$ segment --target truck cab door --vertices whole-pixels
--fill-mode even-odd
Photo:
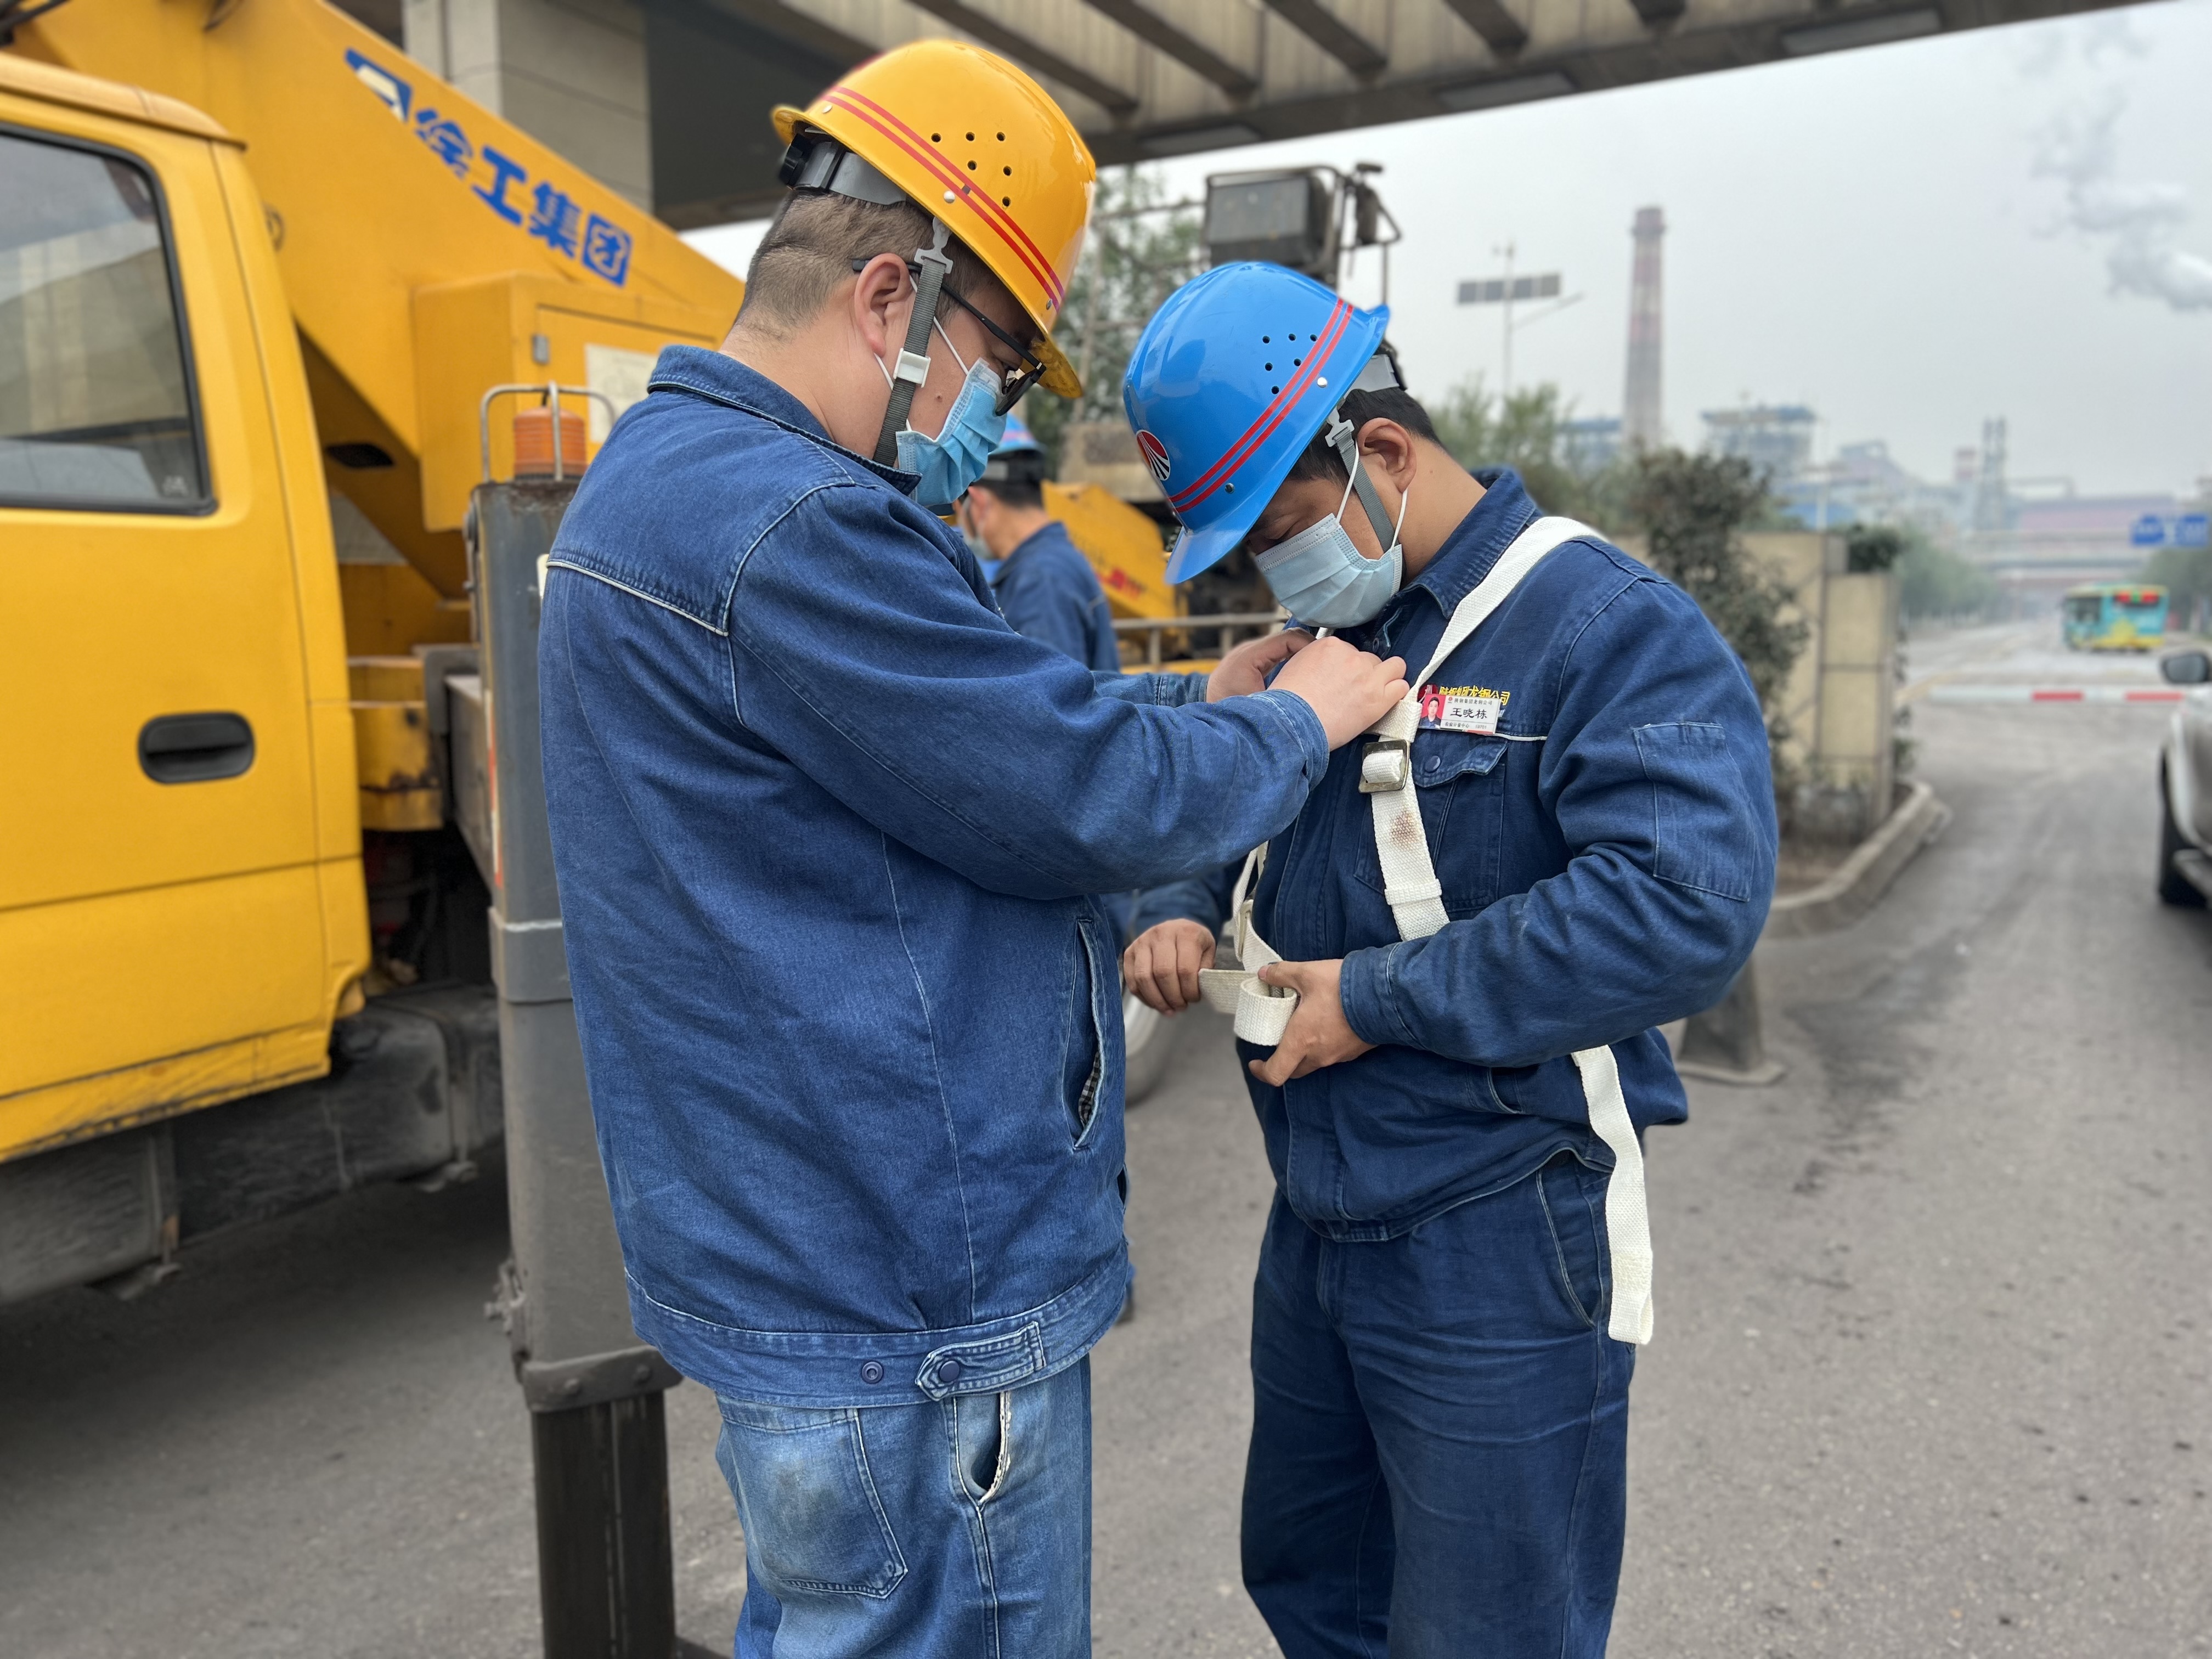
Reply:
[[[7,625],[0,665],[0,1159],[323,1072],[331,1002],[302,615],[265,349],[256,331],[292,326],[280,302],[251,294],[238,239],[267,234],[249,198],[244,225],[224,186],[227,144],[0,87],[0,616]]]

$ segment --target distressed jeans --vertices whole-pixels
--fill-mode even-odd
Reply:
[[[1091,1435],[1088,1358],[1056,1375],[1006,1392],[963,1395],[921,1404],[838,1409],[791,1408],[722,1398],[718,1460],[735,1498],[745,1539],[748,1583],[736,1636],[736,1659],[1085,1659],[1090,1643]]]
[[[1466,1202],[1389,1242],[1333,1243],[1310,1229],[1276,1197],[1255,1286],[1253,1348],[1255,1415],[1243,1504],[1244,1582],[1288,1659],[1599,1659],[1606,1647],[1619,1573],[1625,1520],[1626,1407],[1634,1349],[1606,1336],[1607,1261],[1603,1217],[1604,1176],[1565,1153],[1510,1187]]]

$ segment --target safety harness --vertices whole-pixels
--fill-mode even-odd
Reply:
[[[1411,747],[1420,720],[1419,692],[1548,552],[1566,541],[1595,533],[1574,520],[1548,516],[1535,520],[1517,537],[1483,580],[1457,605],[1426,667],[1410,681],[1408,695],[1370,729],[1361,755],[1360,791],[1370,798],[1374,833],[1387,902],[1402,940],[1430,937],[1448,921],[1430,853],[1411,764]],[[1613,1298],[1607,1333],[1615,1340],[1643,1345],[1652,1337],[1652,1253],[1640,1146],[1626,1108],[1612,1048],[1604,1045],[1573,1053],[1592,1127],[1615,1157],[1605,1197]],[[1256,970],[1282,959],[1253,927],[1252,915],[1265,846],[1249,856],[1232,896],[1231,921],[1239,969],[1204,970],[1200,992],[1211,1006],[1234,1016],[1237,1036],[1260,1047],[1279,1044],[1298,1000],[1295,990],[1264,984]],[[1355,464],[1351,470],[1358,481],[1364,471]]]

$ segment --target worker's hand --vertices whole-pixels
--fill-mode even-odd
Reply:
[[[1231,696],[1253,694],[1265,688],[1267,676],[1304,647],[1315,642],[1312,635],[1302,629],[1282,629],[1237,646],[1224,655],[1209,677],[1206,701],[1214,703]]]
[[[1364,732],[1407,695],[1406,665],[1401,657],[1382,660],[1334,635],[1306,646],[1282,666],[1273,683],[1273,690],[1291,691],[1308,702],[1322,724],[1330,750],[1334,750]]]
[[[1146,1006],[1165,1015],[1174,1015],[1200,1000],[1199,973],[1214,965],[1217,943],[1214,933],[1194,921],[1181,919],[1160,923],[1139,934],[1126,949],[1121,961],[1123,983]]]
[[[1271,1086],[1279,1087],[1286,1079],[1304,1077],[1318,1069],[1354,1059],[1376,1047],[1356,1036],[1345,1016],[1340,1000],[1341,959],[1274,963],[1261,969],[1258,976],[1267,984],[1296,989],[1300,1000],[1273,1055],[1248,1064],[1251,1073]]]

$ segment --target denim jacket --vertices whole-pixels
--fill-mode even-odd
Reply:
[[[727,356],[672,346],[582,481],[548,562],[539,659],[547,791],[579,1030],[637,1330],[684,1372],[736,1399],[813,1407],[904,1403],[1009,1387],[1073,1364],[1115,1319],[1127,1286],[1118,966],[1092,895],[1182,878],[1284,829],[1328,766],[1323,730],[1303,700],[1276,691],[1206,705],[1202,678],[1100,676],[1006,626],[961,538],[909,498],[915,479],[839,448],[794,398]]]
[[[992,580],[998,605],[1011,626],[1026,636],[1045,641],[1100,672],[1120,673],[1121,659],[1109,605],[1095,571],[1083,554],[1074,546],[1064,525],[1055,520],[1024,539],[1000,564]]]
[[[1745,668],[1686,594],[1595,536],[1553,550],[1432,678],[1438,688],[1503,696],[1495,734],[1445,729],[1425,720],[1412,746],[1413,777],[1449,923],[1431,938],[1402,941],[1384,899],[1369,797],[1358,793],[1359,744],[1345,746],[1290,830],[1271,843],[1253,915],[1259,935],[1288,960],[1340,959],[1345,1017],[1373,1052],[1273,1089],[1247,1076],[1278,1181],[1294,1212],[1326,1235],[1346,1240],[1394,1237],[1457,1203],[1516,1181],[1564,1147],[1604,1168],[1612,1158],[1590,1128],[1573,1051],[1610,1042],[1637,1127],[1685,1118],[1687,1103],[1657,1026],[1716,1003],[1756,944],[1772,895],[1777,836],[1765,723]],[[1345,636],[1420,672],[1452,612],[1539,511],[1513,472],[1482,471],[1487,492],[1433,559],[1372,622]],[[1134,931],[1178,915],[1218,926],[1239,865],[1141,896]]]

